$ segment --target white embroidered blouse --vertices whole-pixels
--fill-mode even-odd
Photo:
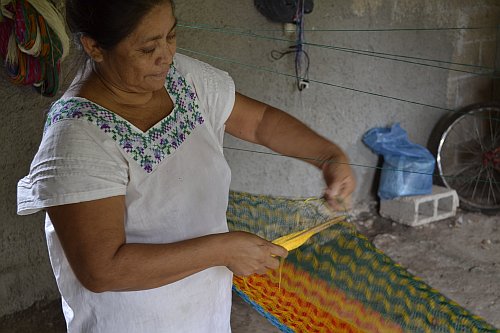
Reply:
[[[176,106],[171,113],[147,131],[143,132],[119,116],[88,100],[76,97],[64,98],[55,102],[49,112],[41,145],[32,163],[29,174],[18,183],[18,215],[30,214],[51,206],[94,200],[112,196],[125,195],[126,207],[124,218],[127,243],[169,243],[208,234],[227,232],[226,212],[231,172],[223,155],[222,144],[225,123],[233,107],[235,95],[233,80],[226,73],[191,58],[177,54],[164,85]],[[47,215],[45,229],[51,263],[62,298],[63,308],[69,332],[135,332],[139,333],[172,332],[222,333],[230,331],[230,314],[232,273],[225,267],[213,267],[166,286],[144,291],[92,293],[80,284],[71,269],[50,220]]]

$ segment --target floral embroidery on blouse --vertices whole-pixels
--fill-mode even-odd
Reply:
[[[191,87],[172,65],[167,78],[167,90],[174,99],[174,108],[170,114],[146,132],[141,132],[125,120],[114,113],[90,101],[79,97],[57,100],[49,112],[45,125],[45,131],[51,125],[61,120],[68,119],[85,119],[95,125],[119,144],[123,150],[135,160],[148,174],[168,155],[174,152],[186,139],[196,126],[205,123],[199,108],[197,97]]]

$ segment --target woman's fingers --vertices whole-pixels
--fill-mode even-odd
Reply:
[[[350,209],[350,199],[351,195],[355,189],[356,185],[354,174],[350,166],[346,164],[325,163],[322,169],[327,188],[325,190],[324,197],[330,206],[336,210],[343,210]]]
[[[279,267],[279,257],[285,257],[288,255],[288,251],[282,247],[274,244],[253,234],[242,232],[232,232],[232,238],[234,243],[230,249],[228,268],[233,271],[234,274],[241,276],[247,276],[255,273],[260,274],[264,274],[270,269],[275,269]]]
[[[272,256],[283,257],[283,258],[287,257],[288,253],[288,251],[283,247],[278,245],[272,244],[274,243],[269,242],[269,244],[271,248],[271,254]]]

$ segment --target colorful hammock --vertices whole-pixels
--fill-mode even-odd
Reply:
[[[290,252],[280,270],[275,270],[266,275],[254,275],[246,278],[234,277],[233,290],[283,332],[323,332],[327,333],[350,332],[500,332],[495,328],[430,287],[421,280],[411,275],[402,267],[378,250],[348,222],[342,221],[315,235],[301,247]],[[320,202],[252,195],[245,193],[231,192],[227,217],[230,229],[248,231],[270,240],[332,219],[331,212]]]
[[[67,54],[69,47],[69,38],[66,33],[63,19],[54,6],[47,0],[1,0],[0,5],[0,55],[4,60],[9,78],[14,84],[25,85],[33,85],[38,92],[45,96],[54,96],[59,88],[60,62]]]

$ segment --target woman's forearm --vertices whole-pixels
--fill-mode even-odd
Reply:
[[[348,163],[348,159],[346,155],[339,146],[319,135],[297,119],[275,108],[268,106],[263,114],[262,121],[256,132],[257,142],[275,151],[285,155],[299,158],[320,168],[324,163],[329,161],[333,162]]]
[[[172,243],[158,244],[147,244],[127,243],[125,233],[123,217],[125,196],[117,196],[97,200],[51,207],[47,210],[60,242],[74,273],[83,286],[94,292],[135,290],[150,289],[171,283],[210,267],[225,266],[236,274],[243,276],[255,273],[263,273],[270,268],[276,268],[279,262],[276,256],[286,256],[286,250],[255,235],[244,232],[228,232],[204,236]]]
[[[241,139],[258,144],[262,145],[283,155],[297,157],[314,165],[321,168],[325,161],[331,161],[344,163],[348,163],[348,159],[345,153],[335,144],[321,136],[292,116],[278,109],[243,95],[237,93],[234,107],[230,116],[226,124],[226,131],[230,134]]]
[[[223,234],[206,236],[170,244],[124,244],[120,246],[113,257],[104,263],[105,267],[97,269],[82,282],[87,288],[95,292],[114,291],[126,291],[150,289],[172,283],[210,267],[226,265],[221,250],[220,242],[225,238]]]

